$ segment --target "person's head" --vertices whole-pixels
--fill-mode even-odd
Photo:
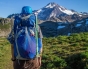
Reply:
[[[23,15],[27,15],[32,14],[32,8],[29,6],[26,6],[22,7],[21,15],[22,14]]]

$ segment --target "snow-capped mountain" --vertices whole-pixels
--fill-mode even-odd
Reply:
[[[38,14],[38,18],[41,20],[51,20],[49,21],[54,20],[54,21],[57,20],[55,21],[66,22],[67,21],[68,22],[72,22],[78,19],[80,19],[78,20],[82,19],[82,16],[84,15],[80,14],[74,10],[70,10],[65,8],[65,7],[59,5],[53,2],[52,2],[48,4],[44,7],[36,11],[35,14]],[[75,17],[74,18],[74,16],[75,16]]]
[[[72,15],[76,13],[63,7],[53,2],[50,3],[46,5],[46,6],[42,8],[37,11],[39,18],[44,20],[51,17],[56,17],[62,14]]]
[[[53,2],[52,2],[50,3],[49,3],[45,6],[42,8],[38,10],[34,10],[33,12],[38,15],[39,23],[41,23],[45,21],[49,21],[60,22],[70,22],[70,23],[75,21],[84,19],[84,18],[88,17],[88,13],[87,12],[83,12],[79,13],[76,11],[72,9],[68,9]],[[9,15],[8,18],[14,17],[15,16],[19,14],[11,14],[13,15]]]
[[[72,33],[87,32],[88,32],[88,13],[86,12],[82,12],[78,13],[78,12],[72,9],[70,9],[70,10],[57,4],[53,2],[52,2],[48,4],[42,8],[38,10],[34,10],[33,12],[38,15],[38,19],[40,19],[38,21],[39,25],[41,28],[43,35],[43,36],[48,37],[62,35],[70,35]],[[10,18],[16,16],[16,15],[19,16],[19,14],[11,14],[13,15],[9,15],[8,18]]]

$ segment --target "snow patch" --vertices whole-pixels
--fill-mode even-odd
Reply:
[[[66,27],[64,26],[58,26],[57,29],[60,29]]]
[[[82,25],[83,24],[76,24],[75,28],[76,27],[78,27]]]
[[[42,11],[41,9],[37,11],[38,13]]]
[[[52,8],[56,6],[54,5],[52,6],[51,4],[48,5],[44,8]]]
[[[37,14],[39,13],[43,10],[41,9],[37,11],[33,14],[39,15]]]
[[[65,13],[69,15],[73,15],[74,13],[72,11],[64,9],[65,10],[61,10],[63,9],[59,7],[60,11],[62,11],[64,13]]]
[[[82,17],[82,15],[78,15],[81,17]]]
[[[72,35],[70,34],[72,33],[68,33],[68,36]]]
[[[79,21],[81,22],[77,22],[79,23],[83,23],[85,21]]]
[[[59,7],[63,8],[63,10],[65,10],[67,9],[62,6]]]
[[[54,16],[55,18],[56,14],[54,13],[53,12],[50,16],[50,17]]]

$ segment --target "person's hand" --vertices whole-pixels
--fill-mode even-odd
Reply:
[[[30,29],[30,34],[31,36],[35,36],[35,35],[34,31]]]
[[[30,34],[32,36],[36,36],[34,34]]]
[[[39,67],[41,67],[41,57],[42,56],[38,57],[39,63]]]
[[[14,68],[15,64],[16,59],[15,58],[11,58],[11,59],[13,62],[13,66]]]
[[[14,61],[17,59],[12,57],[11,60]]]

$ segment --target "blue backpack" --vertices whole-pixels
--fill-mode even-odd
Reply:
[[[14,26],[14,33],[15,37],[14,41],[15,39],[14,46],[14,56],[18,59],[23,59],[21,60],[28,59],[32,59],[36,57],[36,53],[38,52],[36,52],[38,48],[37,47],[37,42],[39,42],[35,40],[37,40],[34,35],[33,37],[31,34],[38,34],[34,32],[38,31],[37,30],[35,26],[36,17],[33,15],[29,15],[24,17],[18,17],[20,16],[15,17]]]

